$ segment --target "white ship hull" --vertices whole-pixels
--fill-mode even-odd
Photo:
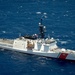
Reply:
[[[12,51],[16,51],[28,54],[32,54],[42,56],[55,58],[57,57],[59,53],[51,52],[42,52],[34,50],[35,51],[30,50],[18,49],[12,47],[4,46],[0,46],[1,49],[4,49]]]
[[[7,42],[9,43],[4,42],[6,43],[3,42],[6,40],[0,42],[0,48],[7,50],[16,51],[28,54],[32,54],[42,56],[53,58],[61,59],[66,60],[70,60],[75,61],[75,51],[71,50],[65,50],[64,52],[64,49],[59,49],[59,48],[54,50],[46,51],[48,52],[45,51],[33,49],[34,50],[24,49],[13,47],[13,45],[14,41],[11,45],[8,41],[7,39]]]

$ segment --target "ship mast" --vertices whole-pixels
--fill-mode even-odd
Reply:
[[[39,28],[40,34],[40,38],[43,39],[45,38],[46,27],[42,24],[42,17],[41,19],[41,23],[39,23]]]

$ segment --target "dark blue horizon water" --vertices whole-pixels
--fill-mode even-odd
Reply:
[[[31,35],[35,33],[39,33],[38,28],[38,24],[40,21],[40,17],[41,19],[42,14],[46,14],[46,18],[43,18],[43,24],[47,27],[47,31],[46,36],[50,35],[50,37],[54,37],[58,42],[58,46],[64,48],[71,49],[75,50],[75,0],[0,0],[0,38],[4,38],[13,39],[18,37],[20,33],[23,35],[29,34]],[[33,55],[29,55],[17,52],[2,50],[0,50],[0,75],[43,75],[75,75],[75,62],[65,61],[54,59],[43,57]]]

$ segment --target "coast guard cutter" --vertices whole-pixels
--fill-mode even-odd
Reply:
[[[21,52],[29,54],[35,54],[36,55],[48,57],[61,59],[66,60],[75,60],[75,51],[73,50],[72,50],[61,48],[58,47],[57,44],[56,40],[52,38],[44,38],[45,34],[45,29],[46,27],[42,25],[42,20],[41,18],[41,23],[39,23],[39,29],[40,33],[39,36],[36,34],[35,34],[31,36],[28,35],[19,37],[20,38],[12,39],[0,39],[0,48],[3,49],[15,51]]]

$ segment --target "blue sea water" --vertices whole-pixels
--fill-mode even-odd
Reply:
[[[43,18],[43,24],[47,27],[47,31],[46,36],[50,35],[50,37],[54,37],[58,42],[58,46],[61,47],[69,49],[73,49],[75,50],[75,16],[75,0],[0,0],[0,38],[6,38],[13,39],[18,37],[20,33],[23,35],[30,34],[30,35],[35,33],[39,33],[38,28],[38,24],[40,21],[41,16],[44,14],[46,14],[46,18]],[[75,75],[75,62],[66,61],[54,59],[43,57],[33,55],[29,55],[17,52],[2,50],[0,50],[0,75],[43,75]]]

